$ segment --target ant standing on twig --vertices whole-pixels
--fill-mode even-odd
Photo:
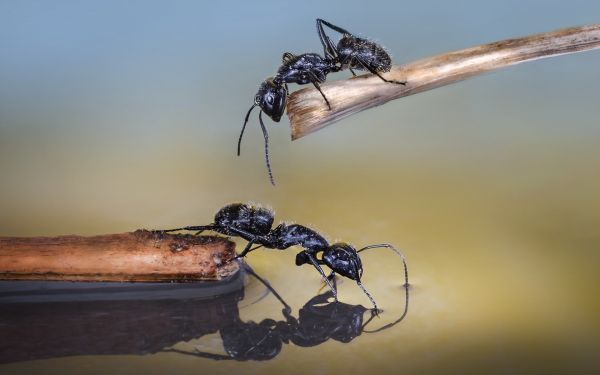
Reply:
[[[321,19],[317,19],[317,29],[321,43],[324,49],[324,57],[314,53],[306,53],[299,55],[294,55],[288,52],[283,54],[282,64],[274,77],[270,77],[262,82],[254,99],[254,103],[247,112],[241,132],[238,140],[237,155],[240,155],[242,138],[251,112],[256,106],[260,107],[259,120],[265,143],[265,160],[271,184],[275,185],[269,158],[268,145],[268,133],[262,119],[262,112],[266,113],[274,122],[279,122],[286,108],[288,92],[288,83],[295,83],[300,85],[312,83],[322,96],[327,106],[331,111],[331,105],[320,86],[326,80],[326,76],[330,73],[348,69],[355,75],[354,70],[366,70],[376,75],[385,82],[404,85],[407,83],[386,79],[379,73],[388,72],[391,68],[391,59],[383,47],[374,42],[356,36],[344,29]],[[327,35],[324,30],[323,25],[343,35],[336,46]]]
[[[165,230],[155,230],[155,232],[163,233],[183,230],[194,231],[198,234],[205,230],[209,230],[231,236],[238,236],[249,242],[244,249],[235,259],[243,258],[250,252],[262,247],[283,250],[293,246],[298,245],[304,249],[296,255],[296,265],[311,264],[317,269],[331,290],[336,301],[338,292],[331,281],[336,273],[355,281],[372,303],[375,311],[379,311],[376,302],[361,282],[363,272],[362,263],[358,253],[372,248],[389,248],[400,256],[404,265],[405,286],[408,287],[408,273],[405,258],[402,253],[389,244],[378,244],[367,246],[357,250],[353,246],[346,243],[335,243],[330,245],[326,239],[314,230],[299,224],[289,224],[282,223],[273,229],[274,215],[272,211],[263,207],[240,203],[234,203],[224,207],[217,212],[213,223],[202,226],[190,226]],[[331,274],[327,276],[322,267],[323,264],[332,270]]]

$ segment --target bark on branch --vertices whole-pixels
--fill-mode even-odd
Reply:
[[[142,230],[136,232],[85,237],[81,236],[37,237],[22,238],[16,237],[0,237],[0,279],[9,280],[57,280],[80,281],[126,281],[149,282],[180,282],[200,280],[218,280],[237,272],[238,268],[237,262],[227,262],[235,256],[235,244],[223,237],[163,234]]]

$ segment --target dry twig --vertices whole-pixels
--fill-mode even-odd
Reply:
[[[167,234],[139,230],[132,233],[113,234],[97,236],[20,237],[0,237],[0,280],[49,280],[94,281],[180,282],[198,280],[217,280],[235,273],[238,269],[237,262],[227,262],[235,256],[235,244],[227,239],[219,237]]]
[[[287,111],[292,131],[292,140],[297,139],[360,111],[383,104],[391,100],[425,91],[462,80],[476,75],[523,62],[548,57],[600,48],[600,24],[559,30],[516,39],[510,39],[436,56],[393,68],[385,77],[390,80],[407,81],[407,86],[386,83],[370,74],[344,80],[323,84],[322,88],[330,101],[333,108],[329,111],[317,89],[310,88],[299,90],[290,95]]]

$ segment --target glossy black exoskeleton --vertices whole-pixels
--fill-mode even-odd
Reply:
[[[287,83],[305,84],[312,83],[322,96],[328,108],[332,106],[319,85],[326,81],[326,76],[330,73],[348,69],[355,75],[354,70],[366,70],[377,76],[385,82],[404,85],[407,83],[384,78],[381,73],[390,71],[392,64],[391,58],[384,48],[372,41],[358,37],[346,30],[321,19],[317,19],[317,29],[321,43],[324,49],[324,57],[314,53],[306,53],[299,55],[284,52],[282,63],[275,76],[267,79],[261,84],[254,99],[254,103],[247,112],[238,141],[237,154],[240,155],[242,138],[251,112],[256,106],[260,107],[259,120],[265,143],[265,159],[270,181],[274,185],[274,180],[270,163],[268,145],[268,133],[262,119],[262,112],[266,113],[273,121],[279,122],[286,108],[288,91]],[[325,32],[324,27],[325,26],[343,35],[336,46]]]
[[[390,244],[380,244],[370,245],[357,250],[350,244],[339,242],[331,245],[325,248],[313,249],[313,256],[319,265],[326,265],[331,269],[331,273],[325,280],[331,280],[338,274],[355,281],[360,288],[367,296],[373,305],[375,311],[379,311],[377,305],[370,293],[366,290],[361,281],[363,273],[362,261],[358,253],[368,249],[381,248],[389,248],[401,257],[404,266],[405,286],[409,286],[407,265],[404,256]],[[297,253],[296,260],[296,265],[299,266],[311,262],[307,250]],[[332,289],[335,297],[337,298],[334,288]],[[320,258],[317,254],[321,254]]]
[[[263,236],[269,234],[273,225],[274,217],[273,212],[267,208],[255,205],[239,203],[234,203],[225,206],[216,213],[212,224],[201,226],[190,226],[165,230],[155,231],[164,233],[184,230],[191,231],[195,231],[199,234],[206,230],[210,230],[230,236],[238,236],[250,242],[258,236]]]
[[[300,246],[304,249],[296,257],[296,265],[310,264],[314,266],[321,275],[337,300],[337,292],[332,282],[335,273],[355,281],[368,297],[377,311],[378,307],[375,301],[361,283],[361,279],[363,271],[361,260],[358,253],[368,249],[377,248],[389,248],[400,256],[404,265],[405,285],[408,285],[408,273],[405,258],[399,251],[389,244],[380,244],[367,246],[357,251],[353,246],[345,243],[337,243],[330,245],[326,239],[314,230],[299,224],[288,224],[282,223],[272,229],[274,215],[272,211],[263,207],[240,203],[234,203],[226,206],[218,211],[212,224],[201,226],[192,226],[156,231],[160,232],[170,232],[184,230],[201,232],[205,230],[211,230],[225,235],[241,237],[248,242],[245,248],[236,258],[243,258],[250,252],[262,247],[283,250],[296,245]],[[326,275],[321,265],[326,265],[332,271],[330,275]]]
[[[405,85],[406,82],[385,79],[381,73],[390,71],[392,64],[391,58],[384,48],[372,41],[358,37],[346,30],[321,19],[317,19],[317,29],[319,37],[324,49],[325,57],[339,65],[337,70],[348,69],[355,75],[354,70],[366,70],[375,75],[385,82]],[[336,46],[325,32],[323,25],[343,35]]]
[[[299,55],[294,55],[290,53],[283,53],[282,64],[278,70],[276,76],[267,78],[259,87],[259,89],[254,99],[254,103],[247,112],[238,142],[237,151],[238,156],[240,155],[242,138],[251,112],[257,106],[260,108],[259,121],[263,134],[265,143],[265,159],[270,181],[274,186],[274,180],[270,164],[268,148],[268,133],[262,119],[263,112],[269,116],[274,122],[279,122],[286,108],[288,91],[287,83],[295,83],[301,85],[311,83],[315,86],[322,96],[329,109],[331,108],[330,103],[321,89],[319,84],[325,82],[328,73],[339,70],[334,61],[323,57],[315,53],[307,53]]]

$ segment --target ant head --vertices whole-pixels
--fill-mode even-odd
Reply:
[[[255,96],[255,104],[259,106],[265,114],[267,114],[274,122],[279,122],[285,110],[287,101],[287,90],[281,81],[271,77],[267,79],[261,84],[257,93]]]
[[[337,273],[350,279],[359,281],[363,273],[362,263],[357,251],[352,245],[345,243],[334,243],[327,249],[325,251],[323,255],[323,262]]]

